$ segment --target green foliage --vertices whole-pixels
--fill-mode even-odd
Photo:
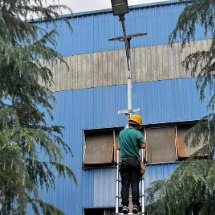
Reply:
[[[209,32],[212,36],[212,40],[211,45],[209,50],[198,51],[187,56],[186,58],[182,63],[187,70],[190,69],[193,76],[197,75],[198,77],[197,83],[197,87],[200,91],[201,100],[204,100],[205,98],[204,92],[206,87],[209,86],[212,91],[213,95],[211,96],[211,100],[208,105],[208,108],[213,108],[214,110],[215,97],[213,92],[215,84],[215,78],[214,74],[215,68],[215,64],[214,60],[215,54],[215,28],[214,24],[215,14],[215,6],[213,0],[195,0],[188,4],[187,1],[180,0],[181,3],[185,2],[185,6],[184,10],[179,17],[176,27],[172,33],[169,38],[169,41],[172,45],[178,36],[182,41],[182,48],[184,48],[187,44],[195,39],[196,27],[197,25],[202,27],[205,31],[206,36]],[[200,68],[200,73],[198,69],[198,68]]]
[[[214,214],[215,205],[214,207],[215,194],[214,190],[215,180],[211,180],[211,177],[214,177],[214,172],[215,162],[212,160],[202,159],[197,159],[193,160],[188,160],[181,163],[176,170],[172,175],[169,180],[159,181],[154,182],[151,186],[148,191],[149,195],[148,198],[149,204],[147,209],[149,213],[154,215],[159,214],[173,214],[192,215],[192,213],[202,215],[210,215]],[[156,200],[155,195],[157,198]]]
[[[215,116],[214,112],[215,102],[214,82],[215,61],[215,28],[214,24],[215,14],[215,5],[213,0],[195,0],[191,2],[179,1],[185,4],[185,7],[178,20],[176,27],[170,36],[169,41],[172,45],[178,36],[182,41],[182,49],[195,38],[196,26],[199,25],[205,29],[205,36],[209,33],[213,35],[210,49],[208,50],[198,51],[187,56],[185,60],[182,63],[186,70],[190,70],[193,77],[197,76],[197,80],[196,84],[199,91],[201,101],[205,100],[205,89],[209,87],[211,95],[208,105],[208,115],[202,119],[190,130],[185,138],[185,143],[190,145],[190,148],[199,146],[200,140],[204,139],[205,143],[204,147],[196,152],[188,159],[180,164],[170,178],[166,180],[153,182],[147,191],[148,195],[148,202],[147,209],[149,214],[156,215],[213,215],[215,210],[215,191],[215,162],[214,158],[215,142]]]
[[[46,6],[44,0],[0,0],[0,203],[2,207],[1,214],[8,215],[23,215],[27,213],[27,205],[31,204],[36,215],[60,215],[65,214],[55,207],[42,201],[39,196],[39,189],[54,189],[55,186],[56,176],[69,177],[77,183],[74,173],[63,163],[63,151],[73,156],[71,150],[67,144],[62,139],[62,131],[63,127],[55,125],[51,126],[47,125],[46,120],[48,116],[53,119],[52,111],[55,100],[53,93],[49,89],[53,81],[51,66],[57,61],[65,65],[63,58],[56,50],[57,45],[56,38],[58,36],[56,23],[60,20],[68,25],[69,30],[73,30],[69,21],[61,16],[61,9],[70,9],[63,5],[58,5]],[[53,29],[49,32],[27,21],[27,19],[33,19],[36,15],[38,18],[38,22],[44,21],[48,24],[52,24]],[[48,46],[50,43],[52,47]]]

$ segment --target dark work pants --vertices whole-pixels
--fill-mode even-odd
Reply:
[[[122,205],[124,206],[128,206],[129,202],[128,197],[129,199],[129,188],[131,184],[132,192],[132,201],[134,205],[140,205],[139,200],[139,191],[140,173],[140,163],[137,159],[133,158],[128,158],[125,160],[123,160],[121,165],[120,172],[122,180],[122,188],[121,192],[122,200]]]

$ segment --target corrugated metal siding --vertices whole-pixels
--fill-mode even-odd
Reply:
[[[86,178],[89,179],[94,178],[94,188],[93,192],[89,192],[90,188],[90,184],[85,180],[82,184],[78,186],[83,186],[84,193],[79,194],[79,189],[70,189],[72,184],[71,181],[66,180],[67,182],[60,180],[58,184],[57,188],[55,192],[50,192],[47,194],[43,194],[43,198],[49,202],[57,206],[61,209],[68,215],[78,214],[82,215],[83,208],[105,208],[115,207],[116,185],[116,169],[112,168],[108,169],[102,169],[90,170],[86,171],[87,173]],[[163,164],[151,165],[147,166],[147,169],[145,175],[145,189],[147,189],[151,183],[157,180],[161,180],[169,178],[174,171],[178,164],[174,163]],[[78,199],[81,194],[82,198],[83,199]]]
[[[187,121],[193,120],[197,120],[201,118],[201,116],[206,115],[207,113],[206,105],[201,103],[199,99],[199,95],[195,87],[196,79],[192,78],[187,79],[179,79],[170,81],[166,81],[152,82],[144,84],[136,84],[133,89],[133,107],[141,107],[140,115],[143,115],[145,124],[152,124],[159,123]],[[206,92],[206,96],[210,94]],[[138,91],[142,92],[139,95]]]
[[[115,206],[116,186],[116,169],[110,168],[112,169],[103,169],[93,170],[94,172],[94,206],[95,208],[106,207],[113,207]],[[145,189],[147,189],[151,183],[157,180],[161,180],[169,178],[169,177],[174,171],[178,165],[179,164],[173,163],[169,163],[167,164],[163,164],[151,165],[147,166],[146,172],[145,175]],[[121,185],[120,183],[120,189],[118,190],[121,190]]]
[[[105,207],[103,206],[110,207],[114,207],[116,198],[116,169],[114,168],[110,168],[112,169],[102,169],[94,170],[94,207]]]
[[[127,84],[126,63],[125,50],[117,51],[102,52],[91,54],[66,57],[64,58],[68,65],[69,71],[65,65],[56,64],[53,68],[54,81],[55,83],[51,90],[56,92],[57,91],[92,88]],[[191,43],[189,47],[185,48],[181,53],[181,44],[179,43],[174,44],[172,48],[168,45],[155,46],[133,49],[131,54],[132,58],[132,78],[134,83],[146,82],[191,77],[190,72],[186,72],[181,63],[187,55],[198,50],[209,50],[211,44],[211,40],[204,40],[202,41],[198,41]]]
[[[168,179],[170,176],[174,171],[178,165],[179,164],[173,163],[170,163],[166,164],[161,164],[151,165],[147,166],[147,170],[145,174],[145,189],[147,189],[150,185],[151,183],[155,181],[160,180]]]
[[[85,16],[79,16],[69,20],[73,27],[73,33],[72,35],[65,23],[58,22],[60,38],[58,40],[58,51],[64,56],[70,56],[115,50],[125,49],[123,43],[117,42],[108,42],[108,39],[115,37],[122,36],[122,29],[118,17],[113,17],[111,12],[107,13],[106,13],[105,9],[103,14],[97,14],[93,13]],[[176,26],[177,20],[184,7],[182,4],[170,4],[161,6],[159,4],[151,7],[142,8],[136,8],[130,11],[130,12],[126,17],[126,22],[127,34],[143,33],[147,32],[149,36],[132,39],[131,46],[133,48],[152,46],[160,45],[168,43],[168,38],[170,34]],[[196,40],[201,40],[205,39],[204,32],[200,27],[197,27],[196,36]],[[46,24],[43,23],[39,26],[46,28]],[[205,38],[210,39],[212,35],[209,35]],[[47,28],[51,30],[51,26]],[[179,43],[179,40],[175,41]]]
[[[84,139],[84,130],[89,129],[112,127],[120,127],[125,125],[127,118],[123,115],[117,115],[117,111],[126,108],[127,104],[127,87],[124,85],[113,87],[107,87],[63,92],[55,93],[57,101],[55,112],[55,119],[53,124],[61,125],[65,127],[64,136],[64,140],[71,148],[75,157],[65,156],[65,163],[75,172],[78,182],[77,188],[73,182],[68,179],[61,179],[57,181],[55,192],[51,191],[47,194],[45,191],[41,193],[43,199],[48,202],[54,204],[64,211],[68,215],[75,215],[73,214],[83,215],[83,208],[104,207],[114,206],[115,194],[115,169],[82,170],[82,166]],[[185,79],[135,84],[133,88],[133,107],[142,109],[140,113],[143,116],[144,124],[161,123],[196,120],[207,114],[205,104],[201,105],[198,94],[195,88],[195,79]],[[146,181],[146,187],[148,187],[149,183],[156,179],[161,179],[168,176],[174,169],[174,165],[158,165],[147,168]]]
[[[170,163],[166,164],[159,164],[147,166],[145,176],[145,191],[148,187],[149,189],[150,184],[155,181],[160,180],[168,179],[177,167],[180,164],[176,163]],[[145,202],[147,205],[147,191],[145,194],[146,196]]]

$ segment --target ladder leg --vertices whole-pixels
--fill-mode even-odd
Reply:
[[[142,175],[141,188],[141,198],[142,212],[141,210],[142,214],[145,214],[145,194],[144,179],[144,174]],[[141,155],[142,158],[142,162],[144,162],[144,150],[143,148],[141,152],[142,156]]]
[[[117,215],[119,212],[119,150],[117,150],[117,169],[116,184],[116,211],[115,209]]]

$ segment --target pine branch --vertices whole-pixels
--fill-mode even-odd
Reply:
[[[63,127],[56,125],[47,125],[46,121],[48,116],[53,120],[53,110],[55,102],[55,98],[49,88],[53,83],[52,67],[56,61],[66,65],[68,67],[61,54],[56,51],[57,45],[56,39],[58,36],[57,22],[62,20],[72,32],[70,21],[62,16],[61,9],[70,9],[63,5],[46,6],[44,0],[1,0],[0,3],[0,114],[0,164],[2,168],[0,170],[0,188],[1,194],[0,203],[2,206],[1,213],[9,215],[23,215],[27,213],[28,204],[32,204],[35,214],[42,215],[55,214],[62,215],[64,213],[55,207],[40,200],[39,191],[44,188],[47,190],[54,189],[56,181],[58,177],[69,177],[77,184],[75,176],[71,169],[63,164],[63,152],[68,153],[70,157],[72,154],[70,147],[63,141],[62,131]],[[34,17],[35,15],[39,16],[38,22],[46,21],[47,25],[52,24],[54,27],[50,32],[45,29],[26,21],[30,17]]]

